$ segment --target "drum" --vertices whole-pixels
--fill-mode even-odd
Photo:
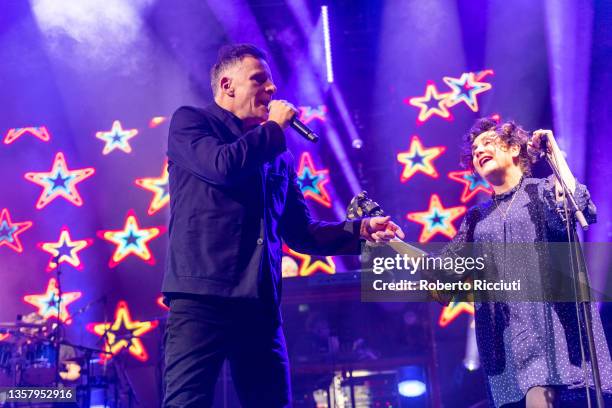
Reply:
[[[35,341],[25,346],[25,362],[22,374],[22,381],[24,385],[33,386],[38,386],[49,385],[53,383],[55,379],[57,358],[56,349],[52,343],[47,341]]]
[[[105,364],[99,357],[95,357],[90,360],[90,370],[91,374],[90,379],[90,384],[95,387],[99,387],[103,388],[107,387],[116,380],[115,375],[115,371],[111,361]]]
[[[5,369],[9,369],[11,364],[11,360],[14,352],[14,345],[10,343],[4,342],[0,342],[0,370]]]
[[[4,342],[0,342],[0,386],[12,386],[14,382],[13,365],[13,360],[15,353],[15,345],[11,343]]]

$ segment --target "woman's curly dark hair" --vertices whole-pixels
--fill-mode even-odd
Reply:
[[[516,145],[520,147],[519,157],[519,164],[525,176],[531,176],[531,165],[535,160],[535,156],[532,151],[528,148],[528,144],[530,137],[528,132],[512,121],[501,123],[492,118],[482,118],[477,120],[470,130],[464,137],[461,156],[461,163],[463,167],[474,171],[472,157],[472,145],[474,140],[482,133],[493,130],[498,136],[502,142],[508,146]]]

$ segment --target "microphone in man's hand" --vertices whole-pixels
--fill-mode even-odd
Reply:
[[[298,133],[303,137],[309,141],[314,143],[318,142],[319,138],[310,128],[298,119],[297,115],[294,115],[289,125]],[[270,108],[270,104],[268,104],[268,111]]]
[[[315,143],[319,141],[319,136],[314,133],[311,129],[297,118],[295,115],[291,121],[290,126],[303,137],[311,142]]]

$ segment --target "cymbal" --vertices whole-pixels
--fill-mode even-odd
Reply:
[[[106,354],[112,354],[112,353],[101,349],[88,347],[86,346],[71,343],[66,341],[62,341],[61,344],[67,346],[74,348],[76,350],[83,352],[95,353]]]
[[[87,359],[83,357],[71,357],[64,360],[61,360],[61,363],[65,364],[69,363],[76,364],[82,366],[83,366],[87,363]]]
[[[0,329],[9,329],[30,328],[42,328],[47,326],[47,322],[33,323],[27,323],[19,321],[15,322],[0,322]]]
[[[38,332],[32,333],[26,332],[19,328],[10,328],[12,329],[4,328],[0,328],[0,334],[10,334],[9,338],[3,341],[3,343],[13,343],[16,341],[29,341],[33,340],[40,341],[44,341],[48,340],[47,336],[43,333]]]

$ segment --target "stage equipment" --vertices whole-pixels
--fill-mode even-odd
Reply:
[[[565,221],[570,254],[570,263],[574,285],[574,292],[576,309],[579,322],[580,348],[583,367],[585,371],[585,389],[588,407],[592,406],[591,397],[586,376],[587,358],[583,345],[582,332],[583,326],[587,340],[591,364],[593,384],[595,389],[596,407],[601,408],[605,407],[603,397],[597,353],[595,345],[592,323],[592,300],[586,263],[576,228],[576,222],[586,231],[589,225],[584,215],[578,206],[574,196],[576,181],[551,132],[544,130],[534,131],[534,137],[540,137],[540,148],[543,152],[543,156],[554,172],[557,202],[563,203],[563,217]]]

